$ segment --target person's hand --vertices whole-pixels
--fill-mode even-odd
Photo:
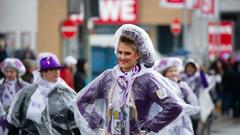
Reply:
[[[199,69],[201,69],[199,70],[205,72],[206,70],[205,66],[204,65],[200,65]]]

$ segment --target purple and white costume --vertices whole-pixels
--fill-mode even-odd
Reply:
[[[185,72],[184,71],[181,75],[181,80],[185,81],[190,87],[197,96],[198,97],[199,97],[200,91],[203,90],[203,89],[208,87],[208,83],[205,73],[203,71],[199,71],[199,66],[195,59],[190,58],[188,60],[187,58],[186,65],[190,63],[191,63],[196,66],[197,71],[192,75],[190,75]]]
[[[209,91],[215,84],[213,83],[211,84],[207,76],[202,69],[201,71],[196,60],[192,58],[188,58],[186,61],[185,66],[185,73],[184,71],[181,75],[181,80],[185,81],[197,96],[199,102],[200,110],[198,114],[194,115],[191,117],[192,119],[194,131],[195,134],[200,133],[204,131],[203,127],[204,127],[203,123],[201,123],[198,121],[206,122],[207,119],[209,115],[210,115],[214,108],[214,105],[212,101],[210,96]],[[197,70],[191,74],[187,73],[187,66],[188,66],[191,65]]]
[[[178,86],[178,92],[175,93],[188,104],[183,108],[183,112],[180,117],[178,117],[177,121],[176,119],[176,123],[172,124],[172,127],[168,126],[170,127],[168,132],[169,134],[170,135],[176,135],[174,134],[183,135],[194,135],[193,128],[190,116],[193,115],[197,114],[200,110],[200,108],[198,104],[198,100],[195,94],[196,93],[193,93],[191,89],[187,84],[187,83],[182,81],[178,83],[174,82],[176,81],[171,81],[173,85],[175,85],[176,89]]]
[[[168,127],[158,134],[160,135],[162,134],[173,135],[177,135],[175,134],[182,135],[192,135],[194,134],[192,124],[190,117],[190,115],[192,115],[198,113],[200,108],[199,109],[198,100],[196,96],[188,85],[187,83],[182,81],[178,83],[178,79],[176,78],[168,78],[171,83],[173,87],[175,87],[174,91],[178,97],[179,97],[185,101],[187,105],[184,106],[183,111],[183,112],[180,117],[177,118],[174,122],[167,126]],[[162,74],[164,73],[171,68],[174,67],[176,68],[178,73],[181,71],[182,67],[182,61],[180,58],[172,57],[168,57],[166,58],[162,58],[155,66],[155,70]]]
[[[75,97],[75,93],[60,77],[56,78],[56,81],[49,81],[45,79],[42,72],[53,69],[57,69],[62,68],[57,58],[53,53],[39,53],[38,59],[39,71],[33,71],[34,79],[33,84],[27,86],[22,89],[15,97],[10,107],[8,116],[7,117],[8,122],[20,130],[21,134],[26,135],[72,135],[77,127],[74,118],[73,108],[69,105],[74,97]],[[16,130],[11,129],[10,132],[15,132]]]
[[[75,118],[82,134],[89,135],[101,134],[103,130],[109,132],[113,135],[128,135],[138,133],[143,129],[150,130],[149,134],[154,134],[158,132],[178,117],[182,111],[182,102],[173,91],[170,82],[151,68],[154,64],[153,53],[153,45],[147,33],[142,29],[134,25],[126,24],[118,29],[114,36],[115,52],[117,55],[117,52],[119,37],[123,34],[135,40],[138,49],[140,54],[140,62],[130,71],[125,73],[121,71],[119,65],[117,65],[112,69],[107,70],[80,91],[74,101],[74,106]],[[136,107],[137,118],[136,118],[132,109],[132,108]],[[112,114],[107,114],[109,109],[112,109]]]
[[[16,78],[13,80],[9,80],[5,77],[4,79],[0,81],[0,113],[0,134],[3,135],[7,134],[8,132],[9,125],[6,119],[7,115],[9,111],[9,108],[12,102],[12,101],[18,91],[19,92],[24,86],[28,85],[28,83],[18,78],[18,77],[23,75],[25,72],[25,68],[21,61],[19,59],[15,58],[6,58],[3,62],[1,69],[1,70],[6,76],[6,69],[8,68],[12,68],[16,70],[17,74]]]

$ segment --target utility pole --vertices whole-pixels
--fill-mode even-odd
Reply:
[[[87,70],[87,81],[90,81],[92,78],[92,66],[91,62],[92,64],[91,53],[91,47],[89,41],[89,37],[90,33],[88,27],[88,22],[91,14],[90,11],[90,0],[83,0],[84,6],[84,15],[83,32],[83,48],[82,46],[83,51],[83,55],[84,59],[86,59],[88,63],[89,66]]]
[[[178,43],[179,45],[178,38],[180,36],[174,36],[174,48],[173,46],[174,50],[173,51],[179,50],[178,49],[179,47]]]
[[[186,1],[184,2],[183,13],[182,17],[183,27],[183,48],[185,48],[189,46],[188,37],[188,29],[189,15],[189,9],[188,9]]]

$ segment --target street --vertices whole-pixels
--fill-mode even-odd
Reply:
[[[211,129],[211,135],[240,135],[240,118],[230,118],[226,116],[222,116],[218,117],[218,119],[214,121]]]

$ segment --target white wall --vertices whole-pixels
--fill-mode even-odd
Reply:
[[[16,47],[19,48],[20,48],[21,44],[21,33],[24,32],[30,32],[30,38],[31,48],[34,49],[36,48],[36,42],[37,22],[37,5],[38,1],[36,0],[0,0],[0,32],[15,32],[16,38]]]

